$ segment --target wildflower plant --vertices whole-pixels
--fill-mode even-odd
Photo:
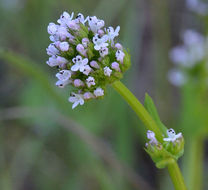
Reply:
[[[70,14],[64,12],[57,21],[58,24],[53,23],[49,23],[48,28],[48,32],[50,35],[50,39],[52,42],[47,49],[47,53],[50,57],[47,63],[49,66],[58,68],[57,79],[56,85],[61,88],[66,87],[70,85],[74,87],[68,100],[73,104],[72,109],[79,105],[83,105],[85,101],[102,98],[106,92],[106,86],[122,78],[123,74],[130,66],[130,58],[129,54],[120,43],[117,43],[115,38],[119,36],[120,27],[118,25],[115,30],[113,27],[105,28],[105,22],[99,19],[95,16],[89,16],[85,18],[80,12],[74,19],[74,13]]]
[[[123,74],[130,66],[130,56],[127,50],[119,43],[115,40],[119,35],[120,28],[118,25],[115,29],[112,27],[105,28],[105,22],[95,16],[88,16],[85,18],[80,12],[75,18],[73,12],[71,15],[65,11],[56,22],[59,24],[49,23],[48,30],[52,42],[47,49],[47,53],[50,57],[47,63],[50,67],[55,67],[59,72],[55,75],[58,79],[56,85],[61,88],[72,86],[73,90],[70,95],[69,102],[73,103],[72,109],[79,105],[83,105],[87,101],[94,99],[100,99],[106,94],[106,86],[109,84],[119,93],[135,112],[144,124],[147,129],[147,137],[149,141],[146,145],[145,149],[155,163],[158,168],[162,168],[167,167],[175,188],[177,190],[185,190],[186,188],[183,177],[177,164],[177,159],[183,155],[184,140],[182,134],[176,134],[173,129],[168,129],[161,121],[157,112],[157,110],[151,98],[147,94],[146,96],[144,105],[140,103],[140,102],[120,80],[122,78]]]

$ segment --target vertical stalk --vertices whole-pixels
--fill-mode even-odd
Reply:
[[[139,101],[124,84],[119,81],[117,81],[112,84],[112,85],[115,90],[122,96],[135,112],[142,122],[143,122],[147,129],[154,131],[155,134],[157,138],[160,142],[163,142],[163,138],[162,133],[155,122],[145,108]],[[168,165],[168,171],[172,180],[173,183],[176,190],[186,190],[186,188],[183,177],[176,161],[174,160],[169,164]]]
[[[112,84],[112,85],[115,90],[122,96],[135,112],[137,115],[141,120],[144,124],[148,130],[154,131],[155,134],[157,138],[161,143],[163,139],[163,137],[161,131],[160,131],[155,122],[144,107],[138,100],[131,92],[122,82],[118,81],[117,81]]]
[[[186,147],[187,145],[186,151],[186,155],[184,159],[184,170],[186,175],[184,176],[186,177],[185,179],[190,190],[199,190],[203,189],[203,185],[202,181],[203,177],[203,165],[204,147],[204,139],[202,136],[198,136],[194,138],[193,138],[188,141],[187,142]]]
[[[167,167],[168,169],[169,174],[176,190],[186,190],[187,188],[185,187],[184,180],[179,167],[178,166],[177,162],[175,160],[169,164],[168,165]]]

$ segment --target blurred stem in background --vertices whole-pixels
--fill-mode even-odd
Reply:
[[[119,81],[117,81],[112,84],[112,85],[115,90],[122,96],[135,112],[139,118],[144,124],[147,128],[149,130],[153,131],[155,134],[159,142],[162,142],[163,140],[163,135],[161,131],[153,119],[145,108],[139,101],[123,83]],[[168,164],[168,171],[172,180],[173,183],[176,190],[186,190],[186,186],[185,185],[184,180],[179,167],[176,161],[173,158],[173,162]]]
[[[203,177],[203,166],[204,148],[204,137],[201,135],[200,135],[196,137],[188,140],[186,142],[187,146],[186,147],[186,153],[184,157],[184,167],[185,179],[189,190],[199,190],[203,189],[203,183],[202,185]]]
[[[183,161],[183,168],[185,175],[185,180],[189,190],[199,190],[203,189],[203,184],[204,152],[204,146],[205,140],[207,133],[208,118],[207,117],[207,104],[208,106],[207,96],[206,83],[202,81],[196,84],[193,82],[188,83],[182,90],[182,107],[181,122],[181,126],[183,126],[187,139],[185,147],[186,152]]]

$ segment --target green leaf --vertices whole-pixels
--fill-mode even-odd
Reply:
[[[145,107],[156,123],[160,129],[162,133],[166,136],[167,134],[167,128],[161,121],[155,105],[151,97],[146,93],[145,95],[145,99],[144,104]]]

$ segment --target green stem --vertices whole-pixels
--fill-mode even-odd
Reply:
[[[187,189],[185,185],[184,180],[179,167],[178,166],[177,162],[175,160],[169,164],[168,165],[168,171],[172,181],[176,190],[185,190]]]
[[[186,179],[185,179],[190,190],[198,190],[203,189],[202,178],[203,180],[203,165],[204,147],[204,137],[200,135],[187,141],[186,153],[186,157],[184,159],[184,168]]]
[[[154,132],[157,138],[161,143],[163,139],[162,133],[157,126],[157,125],[150,115],[144,107],[139,101],[131,92],[121,81],[117,81],[112,84],[112,85],[115,90],[124,98],[144,124],[148,130],[150,130]]]
[[[153,119],[145,108],[140,102],[131,92],[121,81],[117,81],[112,84],[112,85],[115,90],[122,96],[135,112],[140,119],[144,124],[148,130],[154,131],[154,132],[158,140],[158,141],[163,142],[163,138],[162,133]],[[168,170],[173,183],[176,190],[186,190],[186,188],[183,177],[176,161],[174,160],[169,164],[168,165]]]

